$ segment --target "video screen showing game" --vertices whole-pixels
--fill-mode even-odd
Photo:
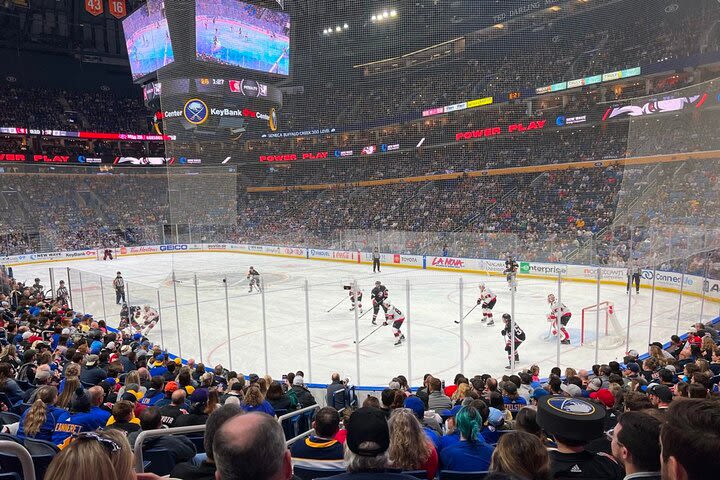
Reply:
[[[130,15],[122,22],[131,69],[132,77],[136,80],[174,62],[174,54],[167,20],[165,14],[164,0],[150,0]]]
[[[235,0],[196,0],[196,55],[198,60],[285,76],[289,75],[290,67],[290,16],[283,12],[253,5]]]

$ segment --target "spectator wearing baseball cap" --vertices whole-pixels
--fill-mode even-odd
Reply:
[[[200,388],[193,391],[189,398],[190,404],[190,409],[188,414],[177,417],[173,425],[175,427],[197,425],[203,425],[207,421],[208,415],[206,408],[208,403],[209,395],[208,390]]]
[[[165,365],[165,355],[161,353],[155,356],[155,358],[150,367],[150,374],[152,377],[157,376],[163,376],[168,371]]]
[[[485,471],[489,469],[493,448],[479,433],[482,428],[483,420],[479,411],[474,406],[465,406],[455,416],[456,427],[460,434],[460,441],[442,450],[440,454],[441,469],[466,472],[475,471]]]
[[[411,480],[415,477],[398,473],[391,473],[387,470],[391,468],[387,452],[390,445],[390,436],[388,424],[384,414],[378,409],[371,407],[363,407],[352,413],[346,425],[347,433],[345,459],[347,463],[347,473],[341,474],[327,478],[338,480]]]
[[[561,389],[564,395],[568,397],[574,398],[578,398],[584,396],[581,388],[574,384],[562,384]]]
[[[661,384],[651,384],[647,389],[647,393],[648,397],[654,406],[660,409],[668,409],[673,399],[673,394],[669,387],[665,385]]]
[[[504,383],[502,388],[503,392],[503,401],[507,410],[511,413],[513,419],[515,418],[519,410],[527,405],[527,401],[523,397],[519,395],[517,385],[511,381],[509,381]]]
[[[457,405],[449,410],[444,410],[440,412],[440,416],[444,419],[447,433],[441,437],[438,452],[442,451],[443,449],[460,441],[460,433],[456,427],[455,417],[462,408],[462,405]]]
[[[106,371],[98,366],[99,356],[95,354],[89,354],[86,358],[80,373],[80,379],[83,384],[90,385],[98,385],[103,380],[109,376]]]
[[[632,390],[636,389],[638,385],[640,386],[647,385],[648,382],[645,379],[640,373],[640,367],[638,363],[634,362],[631,362],[626,364],[623,374],[625,385],[629,384],[633,386]]]
[[[420,398],[416,396],[406,397],[403,407],[411,410],[420,423],[423,424],[425,408],[424,409],[424,404]],[[428,426],[423,425],[423,429],[428,439],[432,442],[436,449],[440,450],[440,435]]]

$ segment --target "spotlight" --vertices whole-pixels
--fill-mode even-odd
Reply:
[[[341,32],[341,30],[342,30],[340,26],[337,26],[335,30],[337,32]]]
[[[386,11],[384,11],[382,15],[384,17],[382,18],[387,18],[389,17],[389,13]]]
[[[343,28],[347,30],[348,28],[349,30],[349,26],[346,22],[343,27]]]
[[[396,10],[392,10],[390,13],[391,18],[392,17],[396,17],[397,16],[397,12]]]
[[[377,16],[373,14],[371,18],[372,21],[376,21],[377,20]]]

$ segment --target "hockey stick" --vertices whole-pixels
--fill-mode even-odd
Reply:
[[[370,309],[366,309],[368,310],[364,310],[366,311],[362,313],[358,318],[358,320],[361,318],[370,311]]]
[[[327,310],[327,313],[331,312],[333,310],[346,300],[346,299],[344,296],[343,299],[334,306],[331,309]]]
[[[382,324],[376,328],[370,333],[364,337],[360,340],[356,342],[357,341],[353,341],[353,343],[361,344],[359,343],[361,343],[376,332],[377,331],[384,326],[386,325]]]
[[[468,313],[463,316],[462,320],[464,320],[478,305],[480,305],[481,304],[476,304]],[[454,322],[455,324],[459,324],[461,322],[456,320]]]

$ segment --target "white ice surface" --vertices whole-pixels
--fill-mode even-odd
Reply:
[[[128,257],[109,262],[91,260],[15,267],[14,277],[31,281],[38,275],[47,287],[52,267],[56,284],[62,277],[68,281],[68,266],[75,309],[90,312],[98,318],[107,317],[108,325],[117,326],[119,310],[110,284],[117,270],[123,271],[131,304],[157,306],[159,294],[163,327],[151,331],[150,338],[175,353],[212,366],[220,363],[242,373],[266,373],[263,343],[267,342],[267,373],[276,378],[289,371],[304,370],[308,382],[327,383],[335,370],[360,385],[385,385],[394,376],[410,372],[415,386],[427,372],[449,381],[457,374],[506,373],[507,358],[501,333],[501,314],[511,311],[511,295],[503,277],[387,267],[374,276],[371,266],[229,253],[186,253]],[[515,318],[528,337],[519,349],[520,358],[516,370],[538,363],[544,376],[558,363],[556,339],[548,340],[547,293],[558,293],[558,281],[520,279],[515,301]],[[355,349],[355,318],[342,285],[356,279],[365,294],[363,308],[371,308],[370,293],[375,280],[382,280],[390,292],[390,300],[409,316],[402,329],[408,340],[404,346],[395,347],[391,327],[383,327]],[[718,316],[718,305],[693,297],[658,291],[654,296],[652,340],[666,341],[675,332],[679,314],[679,333],[685,333],[692,322],[699,320],[702,308],[704,320]],[[595,349],[579,345],[581,309],[596,303],[596,285],[563,281],[560,296],[574,314],[568,327],[573,345],[562,346],[559,367],[589,368],[595,361]],[[639,295],[630,297],[630,348],[646,352],[649,338],[651,290],[642,288]],[[481,280],[498,294],[494,327],[485,327],[479,306],[462,325],[464,356],[461,360],[461,326],[453,322],[475,305]],[[601,285],[600,300],[614,302],[618,320],[625,328],[628,318],[628,298],[623,287]],[[248,294],[245,275],[250,264],[266,277],[265,318],[262,314],[263,295],[256,293]],[[621,359],[627,349],[623,344],[614,350],[599,350],[600,363]],[[358,321],[359,339],[372,332],[371,311]],[[228,330],[224,276],[228,277],[229,339]],[[198,305],[195,301],[194,273],[198,276]],[[592,338],[595,327],[593,313],[587,335]],[[327,310],[345,297],[343,303],[328,314]],[[177,306],[171,271],[175,270]],[[304,284],[309,284],[307,310]],[[267,337],[263,337],[263,322],[267,328]],[[460,278],[463,283],[461,306]],[[407,281],[410,287],[408,303]]]

